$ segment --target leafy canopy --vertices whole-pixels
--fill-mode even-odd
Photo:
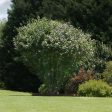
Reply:
[[[14,41],[15,46],[16,48],[20,53],[25,64],[33,69],[32,70],[32,71],[39,75],[40,79],[44,82],[49,89],[49,91],[55,92],[53,91],[58,91],[66,80],[67,76],[68,77],[82,65],[87,67],[91,67],[94,57],[94,41],[92,41],[89,34],[85,34],[80,30],[75,28],[71,25],[65,23],[57,22],[59,21],[48,20],[44,18],[42,19],[34,20],[27,24],[27,26],[22,26],[24,27],[19,28],[17,37]]]

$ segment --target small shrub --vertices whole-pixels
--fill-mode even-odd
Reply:
[[[99,97],[103,97],[112,96],[112,88],[106,83],[101,80],[96,81],[98,80],[90,80],[80,85],[78,90],[78,94],[81,96],[90,96]]]
[[[69,80],[66,86],[66,94],[74,94],[75,93],[76,94],[79,86],[80,84],[88,80],[90,80],[94,79],[94,78],[93,74],[94,76],[92,68],[91,70],[88,70],[86,71],[83,66],[81,66],[78,74],[74,74]]]
[[[5,89],[6,87],[5,88],[5,83],[4,82],[0,82],[0,89]]]
[[[58,95],[60,93],[56,91],[58,90],[53,91],[52,88],[48,88],[45,84],[42,84],[39,89],[39,93],[42,95]]]
[[[46,84],[42,84],[39,89],[39,93],[42,95],[48,94],[47,93],[47,89],[45,85]]]

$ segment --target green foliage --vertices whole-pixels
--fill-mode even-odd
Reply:
[[[112,61],[110,61],[106,63],[106,68],[103,73],[100,74],[101,78],[105,81],[111,85],[112,85]]]
[[[12,63],[14,64],[10,64],[9,67],[7,64],[7,68],[4,68],[8,70],[4,72],[6,73],[5,75],[3,74],[5,76],[2,76],[2,80],[3,80],[6,86],[6,88],[10,89],[11,90],[23,91],[38,92],[37,90],[41,83],[37,76],[29,71],[28,68],[23,66],[23,64],[19,63]],[[21,69],[22,71],[19,70]]]
[[[68,82],[67,84],[66,82],[66,86],[65,90],[67,94],[75,94],[73,93],[77,94],[78,89],[80,84],[81,84],[86,81],[94,79],[94,74],[92,68],[90,71],[89,69],[87,70],[84,69],[84,67],[80,67],[80,69],[78,73],[79,74],[75,74],[71,77],[70,78]]]
[[[87,31],[91,32],[91,33],[96,40],[99,40],[106,43],[111,43],[111,33],[112,35],[111,29],[112,21],[111,23],[112,16],[111,18],[112,12],[111,14],[112,5],[112,1],[110,0],[98,0],[100,1],[94,0],[62,0],[41,0],[35,1],[30,0],[24,1],[26,0],[20,0],[18,1],[16,0],[11,1],[13,2],[12,8],[9,12],[9,20],[7,24],[9,29],[10,30],[11,30],[13,37],[17,34],[15,27],[17,28],[18,27],[22,24],[26,24],[27,20],[32,18],[36,18],[37,16],[50,18],[52,19],[56,19],[60,20],[69,21],[76,27],[79,27],[85,31]],[[8,34],[8,35],[12,36],[9,34]],[[103,27],[104,26],[106,27]]]
[[[3,36],[3,32],[5,25],[5,21],[0,21],[0,49],[3,45],[3,39],[2,41]]]
[[[100,80],[90,80],[84,83],[79,86],[78,94],[81,96],[88,96],[101,97],[105,97],[112,96],[112,88],[106,83]]]
[[[50,92],[48,92],[49,90],[47,88],[45,84],[42,84],[39,88],[39,93],[42,95],[46,95]]]
[[[1,76],[2,74],[2,78],[1,78],[6,84],[8,88],[9,89],[16,90],[33,91],[37,90],[38,86],[40,85],[40,81],[36,75],[29,72],[28,68],[24,66],[24,65],[20,59],[19,60],[20,54],[15,51],[13,43],[13,39],[17,34],[17,28],[21,26],[21,25],[25,25],[30,18],[37,17],[38,14],[36,14],[38,9],[38,5],[40,4],[39,0],[11,0],[12,2],[11,8],[12,9],[8,10],[8,20],[6,23],[5,27],[3,31],[3,40],[4,44],[2,48],[1,50],[0,48],[0,70],[2,71]]]
[[[111,18],[112,13],[111,11],[112,7],[112,1],[110,0],[98,0],[100,1],[94,0],[62,0],[40,0],[34,1],[36,0],[22,0],[16,1],[18,0],[12,0],[12,6],[11,10],[9,10],[8,14],[9,14],[7,23],[5,33],[10,40],[8,41],[12,42],[12,38],[17,34],[16,28],[20,27],[22,24],[26,24],[28,20],[32,18],[36,18],[37,16],[50,18],[52,19],[56,19],[60,20],[69,21],[76,27],[79,27],[85,31],[88,31],[92,33],[94,39],[99,40],[107,43],[111,43],[112,26],[111,28],[112,22],[111,23],[112,17]],[[9,44],[11,44],[10,42]]]
[[[112,0],[73,0],[73,4],[70,11],[69,10],[69,15],[70,19],[72,22],[74,26],[81,27],[83,30],[88,31],[92,33],[92,38],[93,38],[112,45],[112,41],[111,34],[112,36],[112,32],[111,28],[112,30],[111,24],[112,26],[112,11],[111,13],[112,7]]]
[[[111,47],[106,45],[102,43],[97,41],[96,44],[96,57],[98,57],[102,60],[110,60],[112,57],[112,51]]]
[[[99,73],[102,73],[104,70],[105,69],[106,61],[108,61],[112,59],[112,51],[111,47],[104,44],[98,41],[97,40],[96,45],[95,49],[96,47],[95,54],[96,59],[97,58],[95,62],[96,68],[95,66],[95,70]]]
[[[46,17],[54,20],[55,19],[67,21],[69,18],[69,17],[68,13],[70,12],[68,12],[71,7],[73,2],[75,1],[71,0],[67,1],[69,0],[62,0],[64,1],[60,0],[55,1],[57,0],[43,0],[39,9],[41,9],[39,11],[39,15],[42,15],[42,17]]]
[[[6,88],[5,83],[1,81],[0,84],[0,89],[5,89]]]
[[[17,37],[14,41],[15,46],[17,50],[21,53],[24,63],[30,67],[31,67],[33,72],[39,75],[39,76],[46,86],[51,89],[52,93],[54,91],[59,91],[59,90],[68,77],[82,65],[86,67],[88,67],[92,66],[94,58],[94,41],[91,40],[89,34],[85,34],[80,30],[74,28],[71,25],[63,23],[56,21],[48,20],[44,18],[42,19],[34,20],[27,25],[22,27],[18,29],[19,32]]]
[[[20,59],[20,54],[15,51],[14,47],[13,40],[16,36],[18,34],[17,29],[21,26],[26,25],[28,20],[33,18],[37,18],[37,16],[50,18],[54,20],[55,19],[61,20],[64,21],[69,21],[72,25],[76,27],[80,27],[83,31],[88,32],[90,32],[92,36],[91,38],[96,38],[94,39],[99,40],[108,44],[112,45],[112,41],[111,37],[112,33],[112,21],[111,23],[112,17],[112,0],[12,0],[11,10],[8,10],[8,20],[3,31],[3,38],[4,46],[0,51],[0,61],[2,65],[1,71],[2,69],[2,75],[4,80],[5,78],[5,82],[13,82],[11,80],[14,80],[13,77],[19,76],[20,74],[24,74],[21,76],[31,75],[31,74],[26,68],[20,60],[18,61],[19,57]],[[97,65],[97,71],[103,71],[105,63],[104,61],[105,56],[101,57],[104,60],[99,59],[99,54],[97,61],[96,59],[95,65]],[[9,81],[7,76],[8,76],[9,73],[11,78],[12,76],[12,79]],[[22,65],[22,67],[17,68],[19,67],[17,66]],[[21,79],[26,79],[22,77],[21,77]],[[107,53],[106,56],[107,58]],[[15,85],[17,84],[12,84]]]
[[[4,21],[0,21],[0,82],[2,80],[2,76],[3,68],[3,60],[5,56],[4,57],[3,51],[4,53],[3,46],[4,48],[3,43],[4,45],[3,36],[3,31],[5,27],[6,22]]]

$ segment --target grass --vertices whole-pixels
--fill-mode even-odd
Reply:
[[[48,96],[50,97],[44,96],[32,96],[28,93],[16,92],[1,90],[0,93],[0,112],[111,112],[112,110],[112,98],[99,98],[77,97],[57,97]]]
[[[31,94],[30,93],[22,92],[13,91],[5,90],[0,90],[0,96],[27,96],[25,95],[31,96]]]

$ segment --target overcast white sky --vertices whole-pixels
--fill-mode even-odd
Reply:
[[[6,18],[7,18],[7,9],[9,9],[10,8],[11,0],[0,0],[0,20]]]

